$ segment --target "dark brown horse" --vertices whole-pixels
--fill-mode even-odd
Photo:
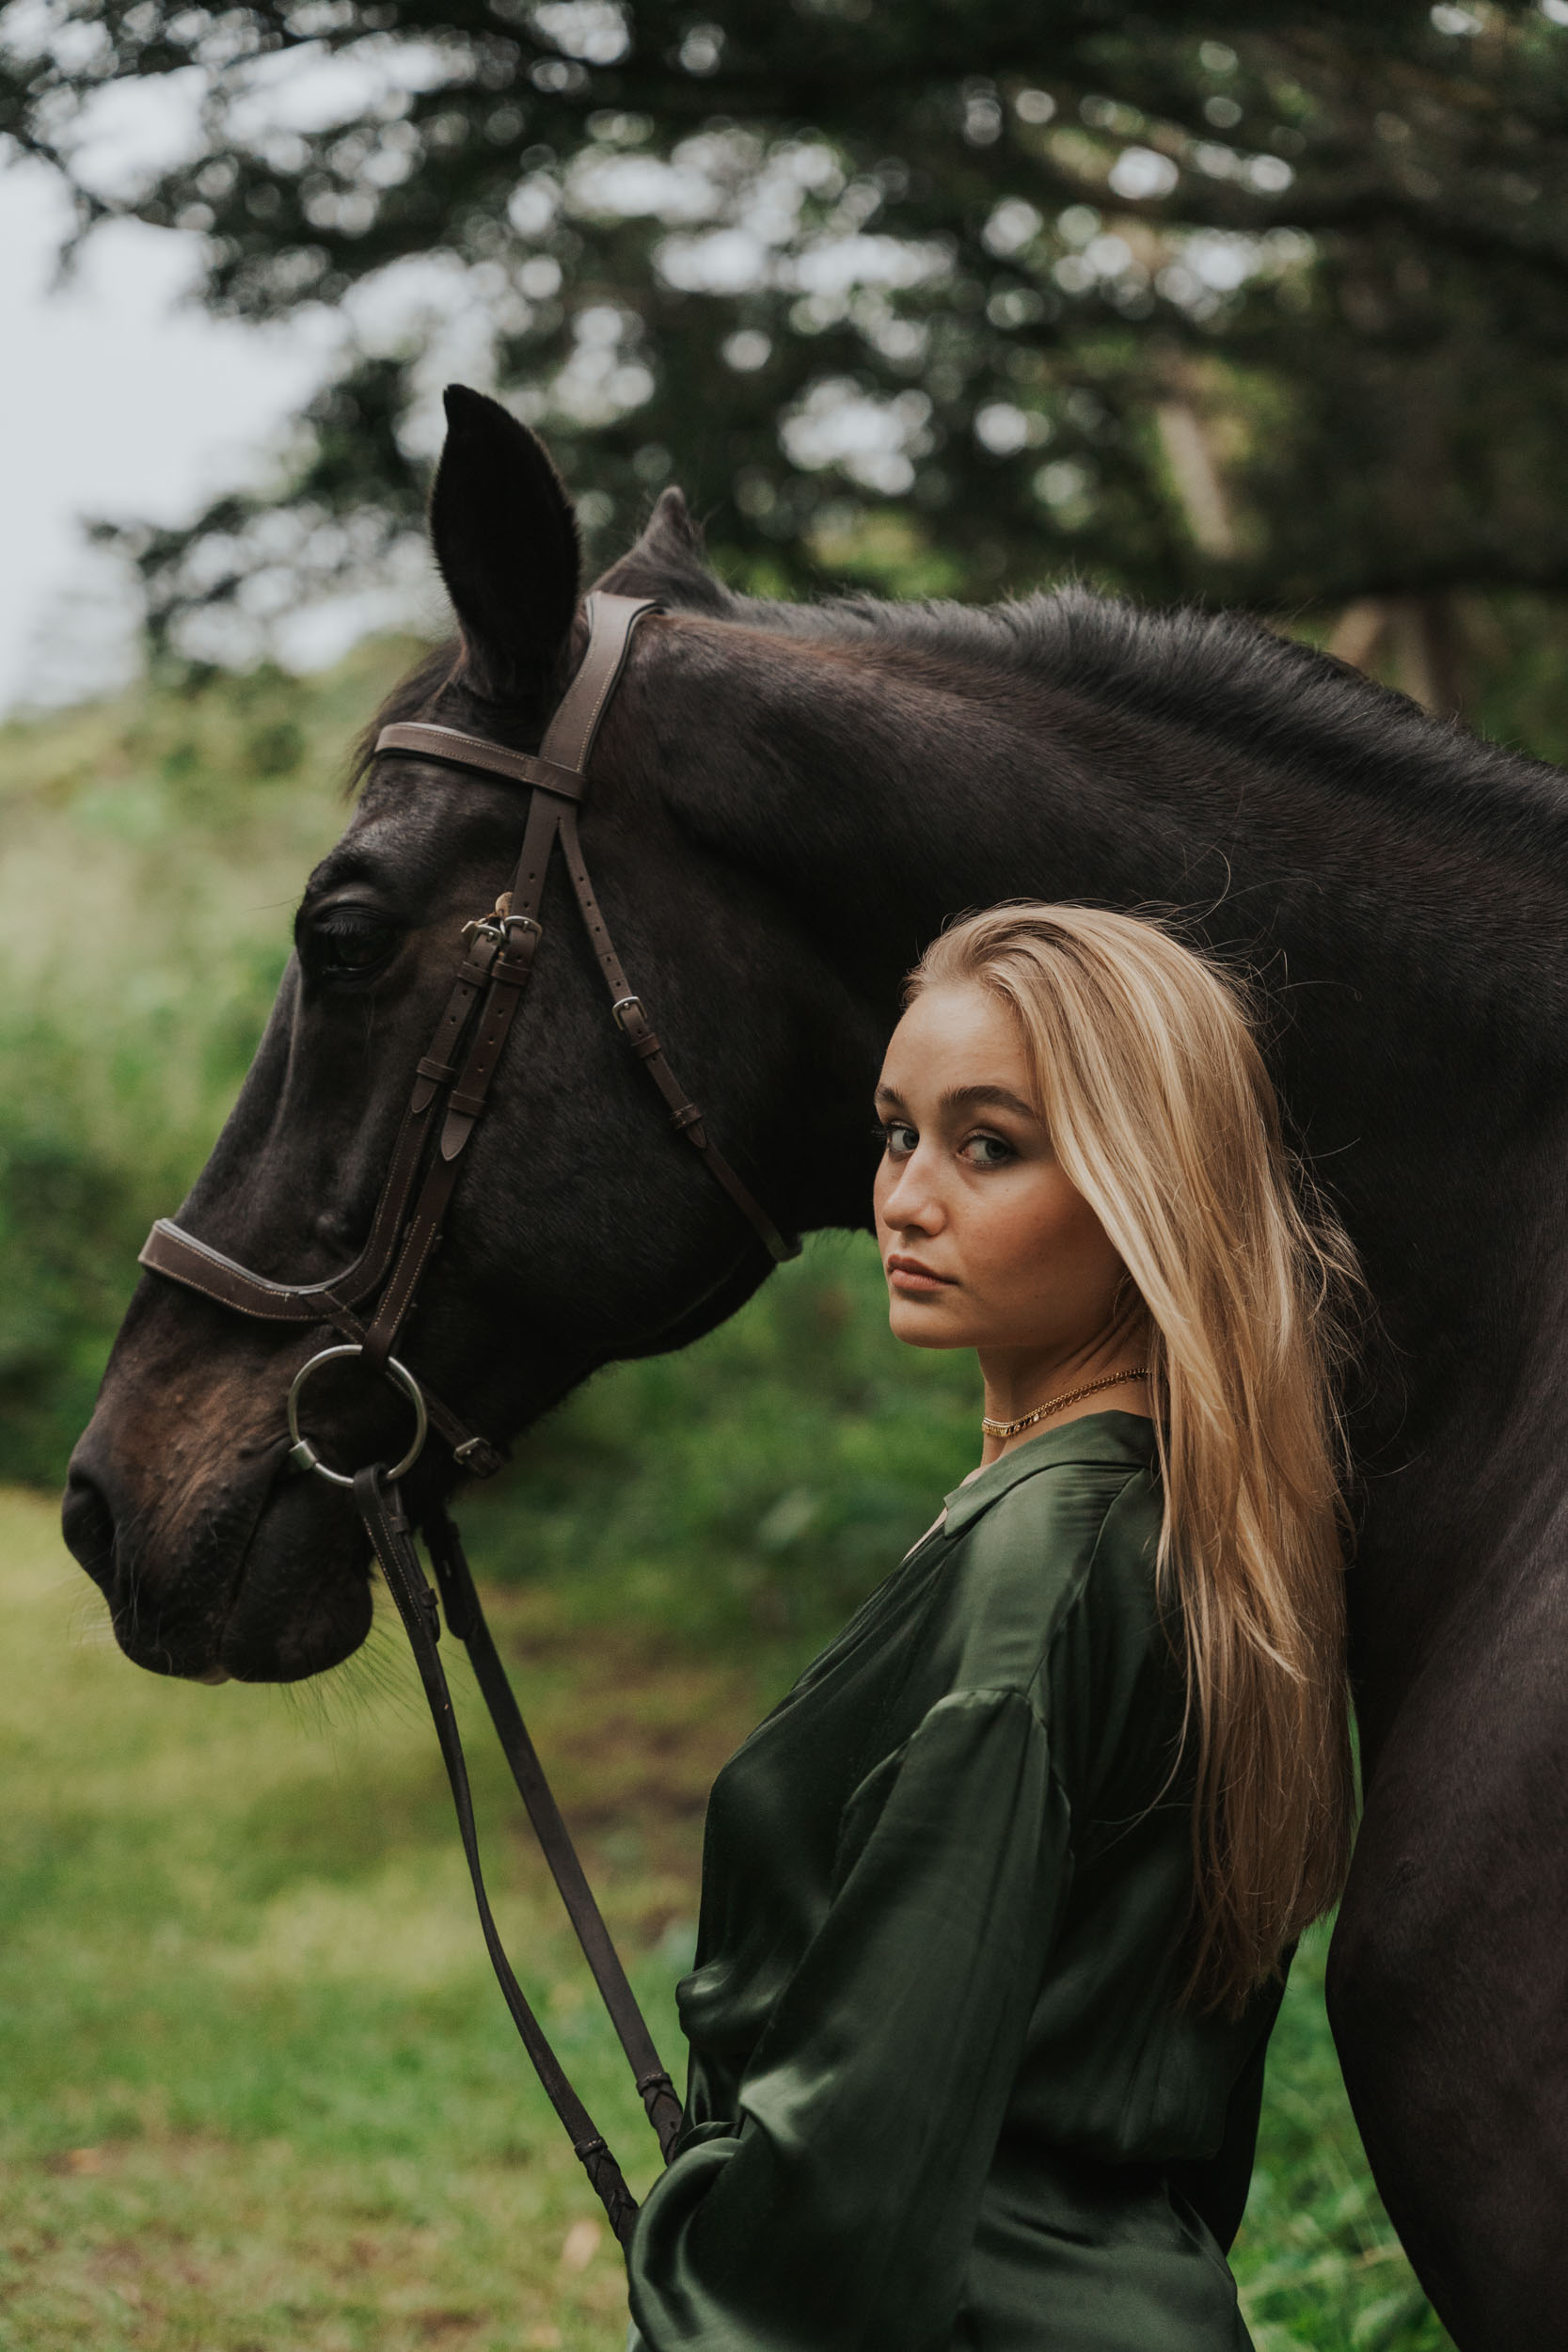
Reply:
[[[1425,2284],[1465,2352],[1528,2352],[1568,2341],[1568,1609],[1563,1337],[1568,1157],[1568,806],[1559,774],[1444,728],[1330,661],[1233,619],[1138,613],[1073,591],[991,612],[850,601],[809,609],[742,601],[714,580],[677,496],[603,584],[657,597],[600,735],[582,838],[621,951],[722,1149],[778,1221],[803,1230],[867,1222],[869,1091],[903,969],[954,911],[1022,894],[1184,910],[1196,935],[1259,972],[1275,1010],[1274,1055],[1298,1137],[1364,1253],[1383,1327],[1355,1414],[1364,1486],[1353,1614],[1368,1811],[1331,1969],[1332,2014],[1355,2108],[1383,2193]],[[401,1352],[471,1425],[504,1440],[608,1359],[681,1345],[735,1311],[768,1271],[759,1241],[670,1130],[613,1025],[559,872],[531,991]],[[516,790],[406,757],[372,762],[342,839],[306,886],[292,961],[251,1074],[181,1222],[245,1264],[291,1281],[329,1276],[361,1245],[407,1086],[446,990],[462,923],[488,909],[517,854]],[[372,1613],[365,1541],[340,1498],[284,1470],[284,1391],[321,1336],[270,1332],[152,1277],[134,1298],[72,1473],[66,1526],[133,1659],[175,1675],[292,1678],[331,1666],[362,1640]],[[583,640],[572,513],[538,444],[489,402],[456,394],[432,530],[462,634],[403,684],[382,718],[424,718],[531,749]],[[311,1412],[346,1458],[401,1443],[405,1409],[388,1389],[326,1375]],[[451,1458],[428,1452],[412,1500],[452,1483]]]

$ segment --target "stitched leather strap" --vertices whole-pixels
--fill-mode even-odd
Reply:
[[[450,996],[426,1052],[416,1067],[416,1078],[363,1251],[350,1266],[319,1283],[285,1284],[261,1277],[165,1218],[157,1220],[139,1256],[139,1263],[242,1312],[268,1321],[309,1323],[338,1320],[336,1309],[356,1304],[380,1285],[397,1249],[402,1224],[428,1136],[427,1115],[484,989],[497,950],[494,939],[475,939],[455,977]]]
[[[410,752],[534,786],[512,888],[497,905],[507,941],[491,966],[489,988],[466,1062],[448,1096],[437,1157],[428,1169],[394,1268],[365,1339],[366,1358],[373,1366],[384,1363],[411,1306],[455,1183],[457,1164],[488,1104],[490,1089],[542,936],[539,919],[549,864],[558,837],[564,850],[572,886],[610,994],[617,1022],[664,1098],[675,1124],[778,1262],[799,1254],[800,1240],[785,1237],[714,1143],[695,1104],[686,1097],[626,976],[593,891],[577,830],[576,807],[587,792],[586,766],[601,718],[626,663],[635,625],[655,603],[594,593],[585,602],[590,633],[585,656],[548,727],[538,756],[494,747],[463,731],[432,725],[397,725],[380,731],[376,752]],[[494,756],[473,757],[476,743]]]
[[[445,1765],[483,1932],[499,1985],[526,2050],[623,2247],[628,2243],[638,2209],[613,2156],[568,2077],[521,1990],[500,1939],[490,1906],[480,1860],[470,1788],[451,1695],[438,1652],[439,1624],[436,1595],[425,1581],[398,1490],[387,1484],[384,1465],[360,1470],[354,1479],[354,1498],[413,1650]]]
[[[500,903],[509,917],[503,946],[483,932],[473,940],[427,1051],[419,1060],[411,1096],[364,1250],[350,1267],[322,1282],[286,1285],[260,1276],[165,1219],[157,1220],[140,1255],[141,1263],[244,1314],[277,1323],[328,1323],[348,1337],[363,1338],[371,1363],[384,1362],[411,1305],[455,1182],[456,1164],[487,1104],[491,1082],[531,970],[548,862],[559,834],[566,850],[570,878],[620,1025],[669,1106],[671,1118],[777,1261],[798,1254],[800,1240],[784,1235],[712,1140],[701,1114],[675,1079],[640,998],[632,992],[594,898],[577,831],[575,803],[586,790],[585,767],[601,717],[626,663],[633,628],[653,602],[594,593],[586,601],[590,643],[537,755],[515,753],[461,730],[406,723],[382,730],[376,749],[437,758],[530,786],[530,811],[512,890]],[[501,1453],[433,1400],[432,1419],[476,1474],[499,1465]],[[443,1089],[450,1089],[437,1154],[430,1158],[418,1201],[408,1212],[431,1130],[429,1120]],[[386,1283],[368,1329],[351,1309]],[[484,1007],[466,1061],[458,1058],[483,990]]]
[[[403,752],[484,772],[579,802],[587,792],[586,765],[601,718],[624,667],[637,620],[657,607],[655,599],[638,599],[594,592],[584,601],[590,634],[584,656],[548,725],[537,755],[518,752],[449,726],[400,722],[384,727],[377,736],[374,753]]]
[[[708,1135],[700,1110],[687,1096],[667,1059],[641,999],[630,987],[594,895],[581,850],[575,807],[562,810],[559,826],[569,875],[589,937],[610,993],[612,1016],[666,1102],[676,1131],[697,1150],[711,1173],[751,1224],[776,1263],[785,1262],[800,1254],[800,1237],[785,1237]]]
[[[157,1220],[138,1258],[142,1264],[219,1303],[258,1319],[266,1319],[266,1310],[254,1304],[256,1293],[263,1287],[277,1288],[285,1304],[272,1319],[319,1325],[325,1322],[348,1342],[364,1343],[367,1327],[352,1309],[338,1300],[307,1308],[281,1286],[264,1286],[261,1279],[166,1220]],[[429,1421],[448,1443],[463,1470],[478,1478],[492,1476],[507,1460],[506,1451],[474,1431],[422,1381]],[[316,1286],[321,1298],[327,1295],[323,1286]]]
[[[580,775],[537,755],[518,753],[449,727],[399,722],[384,727],[377,736],[375,753],[403,752],[467,769],[476,769],[528,787],[538,786],[574,799],[582,797],[584,780]]]
[[[583,659],[546,731],[540,749],[540,758],[580,775],[585,771],[600,722],[625,667],[635,626],[643,616],[659,609],[657,599],[626,597],[594,591],[586,597],[584,608],[590,633]]]
[[[443,1508],[436,1511],[422,1526],[450,1631],[464,1643],[494,1727],[538,1841],[626,2055],[667,2162],[681,2126],[681,2106],[608,1931],[534,1747],[489,1629],[456,1526]]]

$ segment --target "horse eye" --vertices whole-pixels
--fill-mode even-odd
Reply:
[[[310,927],[301,943],[302,953],[315,977],[361,977],[386,961],[395,947],[399,934],[394,926],[358,908],[337,908]]]

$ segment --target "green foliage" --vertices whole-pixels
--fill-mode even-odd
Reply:
[[[870,1237],[818,1236],[730,1323],[681,1355],[635,1362],[607,1371],[525,1440],[514,1471],[465,1502],[478,1559],[492,1574],[520,1574],[553,1584],[587,1622],[637,1617],[714,1642],[762,1638],[802,1660],[895,1564],[978,1457],[979,1391],[972,1359],[904,1351],[887,1334],[885,1285]]]
[[[357,654],[327,679],[303,684],[274,670],[134,691],[119,702],[0,730],[0,1475],[53,1481],[91,1406],[105,1350],[135,1279],[135,1257],[153,1216],[173,1210],[203,1160],[250,1059],[289,948],[291,914],[305,874],[341,827],[334,786],[351,736],[412,649],[386,643]]]
[[[1305,600],[1562,583],[1568,528],[1556,459],[1565,426],[1568,27],[1533,0],[1295,6],[1274,0],[1180,0],[1139,14],[1080,0],[1044,10],[996,0],[706,0],[700,19],[679,0],[390,0],[373,7],[41,0],[0,34],[0,134],[71,176],[84,226],[116,208],[205,237],[210,306],[254,321],[338,308],[346,322],[336,371],[305,407],[282,483],[217,499],[191,531],[147,526],[120,536],[141,567],[155,629],[179,635],[197,612],[277,610],[305,585],[365,577],[420,521],[409,450],[430,447],[431,341],[460,315],[467,365],[550,434],[596,528],[624,536],[663,480],[679,477],[705,514],[726,564],[791,580],[847,570],[888,525],[978,595],[1076,566],[1158,597],[1198,592],[1290,611]],[[76,157],[105,87],[182,74],[207,95],[200,134],[169,169],[112,198]],[[280,101],[296,62],[341,104]]]

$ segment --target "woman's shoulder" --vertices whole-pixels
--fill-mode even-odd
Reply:
[[[1101,1589],[1132,1584],[1150,1595],[1163,1508],[1153,1424],[1143,1416],[1103,1411],[1060,1426],[1007,1454],[948,1498],[949,1609],[956,1686],[1031,1688],[1064,1616]]]

